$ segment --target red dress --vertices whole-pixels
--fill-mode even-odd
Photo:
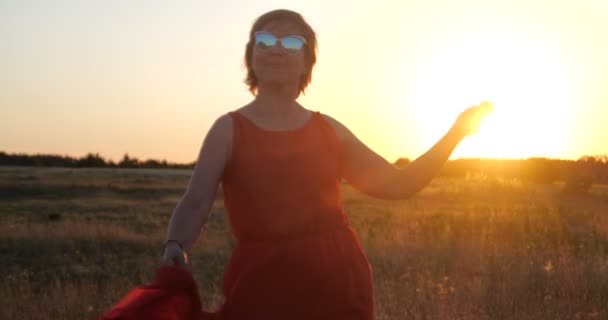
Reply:
[[[230,219],[231,230],[238,240],[223,278],[224,303],[217,313],[202,312],[196,284],[190,273],[178,267],[160,267],[153,283],[132,290],[99,319],[144,320],[238,320],[249,319],[282,320],[326,319],[339,320],[374,320],[373,287],[371,269],[357,237],[342,209],[340,190],[340,181],[343,163],[340,144],[334,131],[318,112],[314,114],[304,127],[289,131],[269,131],[259,128],[239,113],[233,112],[234,135],[231,161],[227,165],[222,181],[225,205]]]
[[[373,286],[371,269],[357,236],[343,210],[340,190],[343,162],[342,148],[334,129],[325,121],[320,113],[315,112],[303,127],[287,131],[268,131],[259,127],[238,112],[230,112],[234,126],[232,155],[222,178],[225,204],[232,232],[238,241],[224,275],[223,290],[226,301],[216,316],[220,319],[362,319],[369,320],[374,318]]]

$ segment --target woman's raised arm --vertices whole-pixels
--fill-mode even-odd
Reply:
[[[438,172],[461,140],[468,135],[476,132],[480,122],[493,107],[488,103],[483,103],[469,108],[462,112],[452,127],[431,149],[402,169],[395,167],[360,141],[348,128],[330,117],[326,117],[336,131],[342,143],[344,154],[344,168],[343,177],[358,190],[375,197],[385,199],[407,199],[427,185]]]

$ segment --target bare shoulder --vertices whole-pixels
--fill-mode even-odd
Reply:
[[[322,113],[320,113],[323,118],[335,131],[340,140],[344,142],[346,140],[352,135],[351,131],[343,124],[339,121],[332,117],[326,114]]]
[[[217,118],[214,123],[211,130],[214,130],[220,132],[218,133],[227,134],[232,134],[233,125],[233,121],[232,118],[229,113],[226,113]]]
[[[217,141],[221,141],[224,145],[230,145],[232,141],[233,131],[233,120],[229,113],[227,113],[218,117],[212,125],[207,135],[213,139]]]
[[[207,153],[217,153],[223,151],[222,153],[229,157],[231,153],[233,136],[233,126],[234,126],[232,118],[229,113],[227,113],[220,116],[216,119],[207,133],[203,145],[203,149],[207,149]],[[202,151],[200,155],[203,155]]]

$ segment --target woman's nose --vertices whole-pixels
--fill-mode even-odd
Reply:
[[[272,47],[268,49],[268,52],[274,54],[284,54],[285,52],[285,51],[280,40],[277,40],[275,43]]]

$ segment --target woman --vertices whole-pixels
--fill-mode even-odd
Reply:
[[[491,108],[487,103],[464,110],[444,137],[426,153],[403,169],[398,169],[371,150],[341,123],[327,115],[305,109],[296,100],[311,81],[311,72],[316,60],[316,35],[299,13],[286,10],[275,10],[260,16],[253,25],[246,49],[247,84],[255,97],[250,103],[217,119],[203,142],[194,171],[186,191],[171,217],[163,258],[164,264],[190,267],[186,254],[197,238],[207,218],[220,181],[224,192],[224,200],[232,231],[237,241],[231,260],[225,271],[223,287],[225,301],[220,311],[213,317],[223,319],[374,319],[373,287],[371,269],[356,234],[350,226],[341,204],[340,182],[343,177],[356,189],[381,199],[406,199],[425,186],[439,170],[457,145]]]

